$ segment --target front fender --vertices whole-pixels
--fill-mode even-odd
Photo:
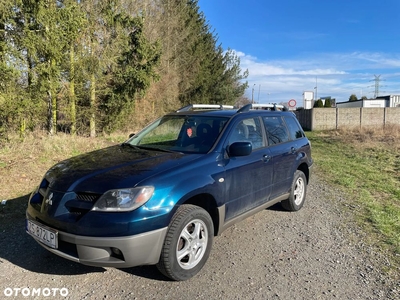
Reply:
[[[158,208],[163,207],[172,211],[178,206],[184,203],[191,198],[201,194],[208,194],[215,199],[217,206],[223,205],[225,198],[225,186],[223,174],[219,174],[215,176],[208,175],[206,176],[201,176],[194,174],[192,176],[181,178],[178,182],[174,182],[174,185],[170,185],[167,187],[157,187],[157,188],[153,197],[146,205],[148,209]]]

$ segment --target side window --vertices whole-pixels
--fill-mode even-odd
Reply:
[[[289,141],[289,136],[288,131],[281,117],[271,116],[265,116],[267,117],[263,117],[263,119],[266,130],[268,137],[268,141],[269,145],[273,145]]]
[[[285,116],[284,118],[288,128],[290,136],[291,139],[293,140],[304,137],[304,133],[302,129],[296,120],[292,117]]]
[[[248,129],[246,125],[242,121],[235,125],[235,126],[229,137],[229,144],[232,144],[236,142],[242,142],[247,140],[248,136]]]
[[[248,137],[248,141],[252,142],[252,146],[253,150],[264,147],[265,145],[262,132],[260,119],[258,118],[250,118],[252,119],[248,119],[244,120],[244,123],[247,127],[249,132]]]
[[[244,141],[251,142],[253,150],[260,148],[265,146],[265,145],[262,133],[261,124],[259,118],[249,118],[241,121],[235,126],[229,138],[229,145],[235,142]]]

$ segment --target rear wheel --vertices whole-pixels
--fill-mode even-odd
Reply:
[[[283,208],[289,211],[297,211],[301,209],[305,201],[306,195],[307,185],[307,181],[305,175],[302,171],[297,170],[294,175],[290,195],[288,199],[281,202]]]
[[[174,280],[186,280],[194,276],[201,270],[208,258],[211,250],[214,231],[213,223],[209,214],[203,209],[197,206],[191,205],[183,205],[178,208],[171,221],[164,243],[160,258],[160,260],[157,265],[158,269],[166,276]]]

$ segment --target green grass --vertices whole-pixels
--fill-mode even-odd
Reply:
[[[400,137],[386,138],[385,134],[372,132],[311,132],[307,133],[312,145],[313,156],[318,174],[322,176],[328,181],[341,187],[349,195],[349,199],[362,209],[357,212],[357,218],[365,229],[370,232],[380,246],[388,249],[398,256],[400,252],[400,143]]]

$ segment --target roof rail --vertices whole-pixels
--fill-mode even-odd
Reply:
[[[283,105],[282,105],[274,103],[270,103],[268,104],[254,104],[252,105],[252,109],[271,110],[280,110],[285,111],[288,109]]]
[[[271,103],[267,104],[248,104],[244,106],[237,111],[238,113],[247,112],[250,110],[267,110],[276,111],[280,110],[283,111],[287,111],[287,109],[284,105],[280,105],[275,103]]]
[[[221,109],[219,110],[228,109],[232,109],[235,107],[231,105],[209,104],[190,104],[192,105],[188,105],[177,110],[176,112],[181,112],[193,110],[198,109]]]

